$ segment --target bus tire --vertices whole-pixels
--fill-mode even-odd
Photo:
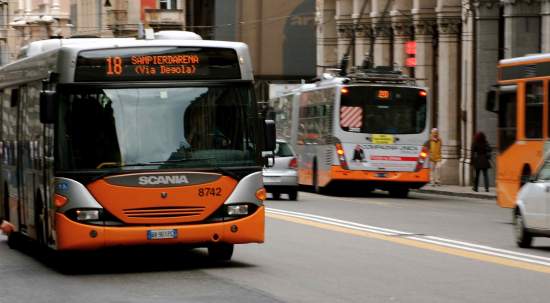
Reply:
[[[4,184],[3,201],[3,216],[6,221],[8,221],[10,220],[10,216],[9,199],[8,188],[6,184]]]
[[[409,193],[409,189],[407,188],[402,188],[398,189],[391,189],[390,188],[389,193],[391,197],[400,198],[407,198]]]
[[[514,224],[516,243],[518,247],[523,248],[527,248],[531,247],[533,236],[526,228],[525,226],[524,219],[520,210],[516,208],[515,213],[514,220]]]
[[[313,162],[313,171],[312,178],[313,188],[314,192],[319,194],[323,194],[324,190],[319,184],[319,178],[317,161],[316,158]]]
[[[298,196],[298,191],[296,190],[292,190],[294,191],[288,192],[289,200],[294,201],[296,201]]]
[[[231,260],[234,249],[234,244],[222,243],[218,243],[212,245],[208,247],[208,255],[211,260],[218,261],[229,261]]]
[[[34,214],[36,237],[37,244],[41,247],[45,244],[44,233],[45,227],[44,229],[44,224],[43,217],[45,216],[44,211],[42,200],[40,193],[37,193],[34,202],[35,211]]]
[[[7,241],[8,247],[12,249],[17,249],[21,247],[21,240],[22,242],[21,235],[18,233],[20,232],[13,232],[9,234]]]

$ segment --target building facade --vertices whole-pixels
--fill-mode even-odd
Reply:
[[[135,37],[141,34],[144,28],[152,28],[156,31],[165,30],[183,30],[185,27],[185,0],[71,0],[71,19],[74,24],[72,35],[77,36],[118,37]]]
[[[69,18],[69,0],[2,0],[0,4],[0,64],[2,65],[17,59],[22,47],[30,42],[38,40],[47,39],[51,37],[66,37],[70,35],[70,30],[71,26]]]
[[[491,85],[496,84],[496,65],[500,59],[550,51],[550,1],[546,0],[317,0],[317,74],[321,73],[328,68],[338,67],[343,55],[349,55],[353,66],[359,66],[365,58],[370,58],[375,65],[390,65],[418,79],[418,83],[430,88],[434,113],[432,124],[439,128],[443,141],[442,181],[446,184],[471,185],[472,169],[470,165],[470,148],[475,131],[484,131],[492,145],[496,144],[497,116],[485,110],[485,96]],[[414,60],[410,62],[411,52],[407,53],[407,45],[412,42],[415,47]]]

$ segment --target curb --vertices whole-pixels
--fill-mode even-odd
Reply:
[[[472,193],[455,192],[442,190],[434,189],[415,189],[417,190],[412,190],[415,192],[429,194],[443,195],[450,196],[454,196],[472,198],[491,200],[496,200],[496,195],[491,193],[488,194]]]

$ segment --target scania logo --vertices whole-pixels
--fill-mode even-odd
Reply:
[[[160,175],[162,176],[140,176],[139,179],[139,184],[142,185],[170,185],[189,184],[189,181],[186,175],[164,175],[166,176]]]

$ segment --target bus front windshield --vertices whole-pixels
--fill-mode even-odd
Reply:
[[[56,168],[60,170],[84,170],[110,168],[116,167],[133,169],[137,167],[157,165],[162,168],[242,166],[256,165],[258,158],[255,134],[257,116],[254,112],[251,86],[213,86],[209,87],[145,88],[109,88],[63,92],[59,101],[56,128]]]
[[[341,89],[340,126],[344,131],[362,133],[385,134],[417,134],[423,132],[426,126],[427,114],[427,110],[426,91],[417,88],[401,87],[359,86],[349,86]]]

